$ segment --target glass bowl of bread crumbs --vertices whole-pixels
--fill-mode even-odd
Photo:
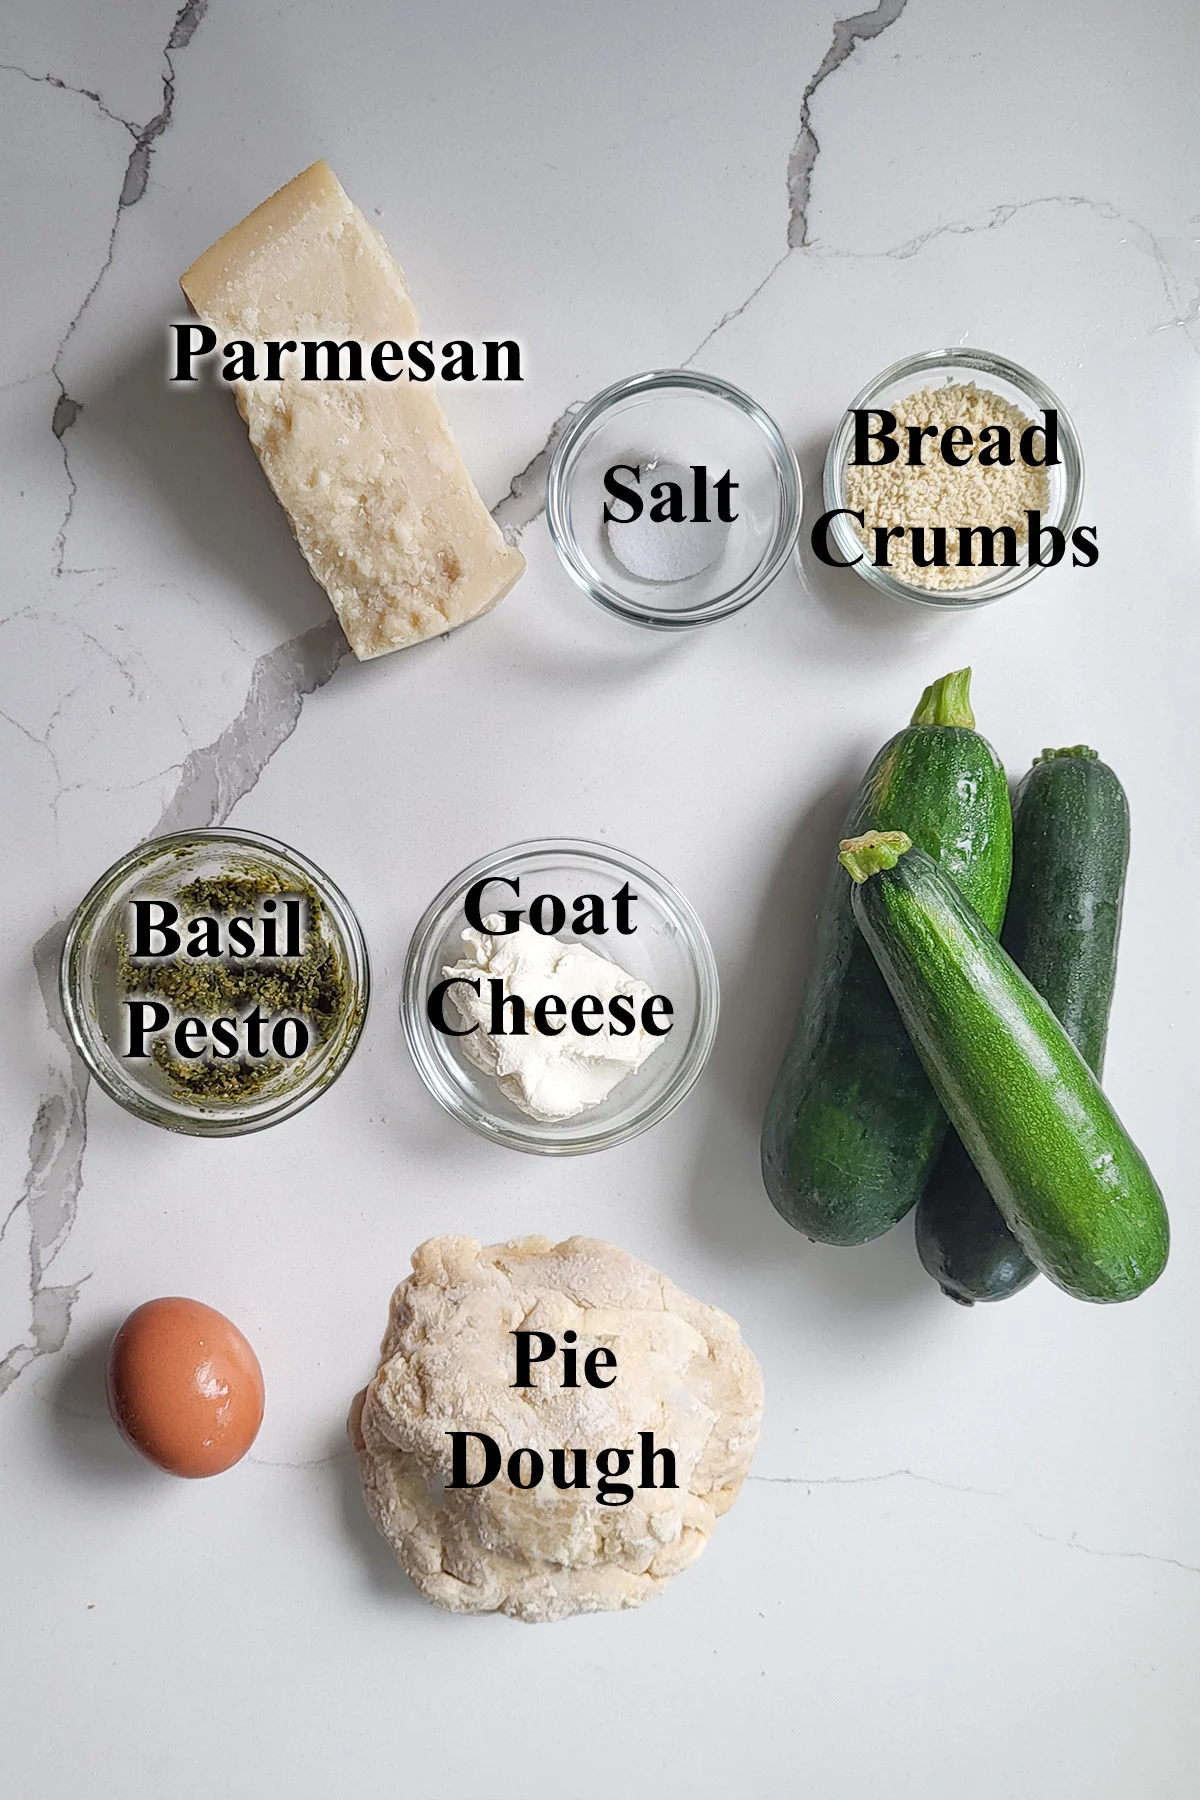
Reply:
[[[1078,437],[1063,404],[1038,377],[1007,359],[984,350],[962,347],[913,354],[880,373],[849,405],[829,446],[824,469],[824,505],[830,518],[826,540],[830,554],[884,593],[929,606],[964,608],[991,602],[1023,585],[1047,566],[1085,566],[1096,559],[1093,530],[1075,526],[1082,497],[1083,461]]]
[[[68,1030],[89,1071],[109,1096],[136,1116],[176,1132],[217,1137],[246,1134],[291,1116],[324,1092],[344,1069],[357,1044],[366,1017],[370,980],[366,944],[349,902],[325,873],[298,852],[271,838],[244,831],[209,829],[163,836],[136,847],[101,877],[79,906],[68,930],[60,967],[60,994]]]

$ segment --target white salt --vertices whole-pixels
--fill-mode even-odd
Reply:
[[[642,580],[655,583],[672,583],[690,579],[710,567],[723,553],[730,525],[717,519],[708,522],[651,520],[651,493],[657,482],[672,481],[682,489],[685,507],[690,504],[694,480],[692,470],[669,462],[643,463],[639,490],[645,502],[641,515],[631,522],[608,521],[606,527],[610,548],[617,559],[629,573]]]

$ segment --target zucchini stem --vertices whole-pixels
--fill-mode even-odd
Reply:
[[[975,719],[970,702],[970,667],[946,674],[925,689],[911,720],[913,726],[949,726],[974,729]]]
[[[1062,758],[1073,758],[1083,760],[1098,760],[1098,752],[1086,745],[1080,745],[1055,749],[1046,747],[1034,760],[1034,766]]]
[[[871,831],[859,837],[843,840],[840,847],[839,860],[857,885],[883,870],[894,868],[902,855],[912,848],[912,840],[902,831],[881,832]]]

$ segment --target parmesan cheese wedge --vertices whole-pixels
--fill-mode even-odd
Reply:
[[[519,551],[506,544],[467,473],[434,389],[416,382],[302,382],[296,357],[286,357],[281,382],[235,382],[236,401],[255,451],[313,574],[327,592],[355,656],[365,660],[445,632],[490,609],[507,593],[526,567]],[[411,340],[420,324],[402,271],[380,235],[349,199],[326,162],[320,160],[252,212],[195,262],[180,279],[183,291],[198,317],[224,339]]]

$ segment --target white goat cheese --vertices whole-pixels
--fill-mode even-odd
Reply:
[[[642,1027],[641,1009],[652,993],[646,984],[584,946],[541,935],[523,922],[514,933],[499,935],[500,915],[487,915],[487,933],[463,929],[463,960],[442,970],[444,979],[457,981],[448,994],[465,1027],[478,1027],[458,1040],[465,1055],[496,1082],[511,1101],[527,1115],[546,1122],[566,1120],[600,1104],[621,1080],[641,1067],[662,1041]],[[489,980],[500,978],[505,999],[515,996],[525,1004],[525,1034],[491,1032],[493,1000]],[[574,1000],[593,995],[605,1006],[605,1016],[595,1036],[575,1030],[569,1017]],[[565,1005],[563,1028],[557,1035],[537,1030],[533,1009],[544,996],[557,996]],[[628,996],[635,1023],[625,1036],[609,1029],[608,1002],[615,996]],[[478,981],[479,995],[463,984],[463,979]],[[514,1008],[505,1008],[505,1023],[511,1022]]]

